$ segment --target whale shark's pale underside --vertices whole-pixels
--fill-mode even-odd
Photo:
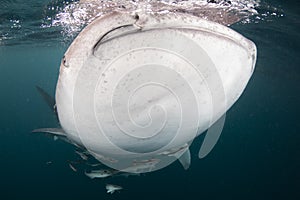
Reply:
[[[60,67],[60,72],[56,90],[55,112],[57,113],[61,128],[57,129],[39,129],[34,131],[46,132],[65,138],[72,143],[85,149],[98,160],[111,168],[132,173],[142,173],[157,170],[167,166],[178,159],[185,169],[189,168],[191,160],[191,155],[189,148],[194,138],[208,130],[199,152],[199,157],[203,158],[209,153],[216,143],[221,133],[225,120],[225,113],[238,99],[244,90],[253,72],[256,60],[256,48],[254,43],[228,27],[183,13],[176,13],[160,14],[113,12],[96,19],[85,28],[73,42],[65,54]],[[38,89],[51,107],[54,101],[39,87]]]

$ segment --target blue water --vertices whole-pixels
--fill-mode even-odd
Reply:
[[[8,7],[8,12],[1,10],[0,21],[0,30],[2,35],[7,31],[14,31],[9,35],[14,35],[13,39],[0,41],[0,160],[0,199],[150,199],[271,199],[300,199],[300,125],[299,121],[300,105],[300,33],[299,2],[279,0],[275,1],[263,1],[264,7],[260,8],[262,13],[270,6],[280,9],[281,17],[269,18],[265,20],[255,20],[251,23],[239,23],[230,26],[256,43],[258,51],[256,69],[244,93],[235,105],[228,111],[222,135],[216,146],[208,156],[201,160],[196,156],[204,136],[197,138],[191,146],[192,165],[186,172],[177,162],[159,171],[139,176],[129,177],[114,177],[102,180],[91,180],[81,172],[73,172],[68,165],[68,160],[78,160],[72,145],[41,134],[32,134],[31,130],[42,127],[57,127],[58,123],[52,112],[36,91],[35,86],[39,85],[54,96],[60,61],[70,42],[64,39],[65,35],[60,34],[60,27],[51,28],[37,34],[29,34],[35,31],[35,23],[40,24],[44,23],[45,15],[54,15],[44,11],[49,1],[31,1],[33,12],[29,8],[20,11],[22,1],[4,0],[5,5],[16,3],[20,8]],[[10,17],[23,17],[27,28],[6,28]],[[125,188],[120,193],[106,194],[105,183],[119,184]],[[22,35],[26,31],[30,37]]]

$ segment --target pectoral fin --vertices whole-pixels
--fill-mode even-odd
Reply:
[[[110,189],[107,189],[107,193],[113,194],[115,191]]]
[[[33,133],[40,132],[44,133],[48,133],[55,136],[62,136],[66,137],[66,134],[63,129],[59,128],[42,128],[40,129],[36,129],[32,131]]]
[[[38,92],[42,97],[47,104],[54,113],[57,120],[59,122],[57,111],[56,105],[55,98],[53,97],[45,91],[45,90],[38,86],[36,86],[36,88]]]
[[[38,86],[36,86],[36,88],[39,93],[45,101],[50,108],[50,109],[54,109],[54,112],[56,112],[55,107],[55,99],[45,91],[45,90]]]
[[[213,148],[217,142],[221,134],[225,121],[225,115],[224,115],[214,123],[208,130],[205,137],[201,147],[198,155],[200,159],[205,157]]]

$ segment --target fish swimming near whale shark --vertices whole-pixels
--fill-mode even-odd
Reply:
[[[117,173],[118,173],[118,171],[106,169],[101,169],[103,170],[93,170],[90,172],[85,172],[85,175],[92,179],[97,178],[104,178],[112,176]]]
[[[108,193],[112,194],[116,191],[124,189],[120,186],[111,184],[107,184],[106,187],[107,193]]]

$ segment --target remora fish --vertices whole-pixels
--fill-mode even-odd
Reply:
[[[116,171],[106,169],[104,170],[93,170],[90,172],[85,172],[85,175],[92,179],[97,178],[104,178],[112,176],[116,173],[118,172]]]

